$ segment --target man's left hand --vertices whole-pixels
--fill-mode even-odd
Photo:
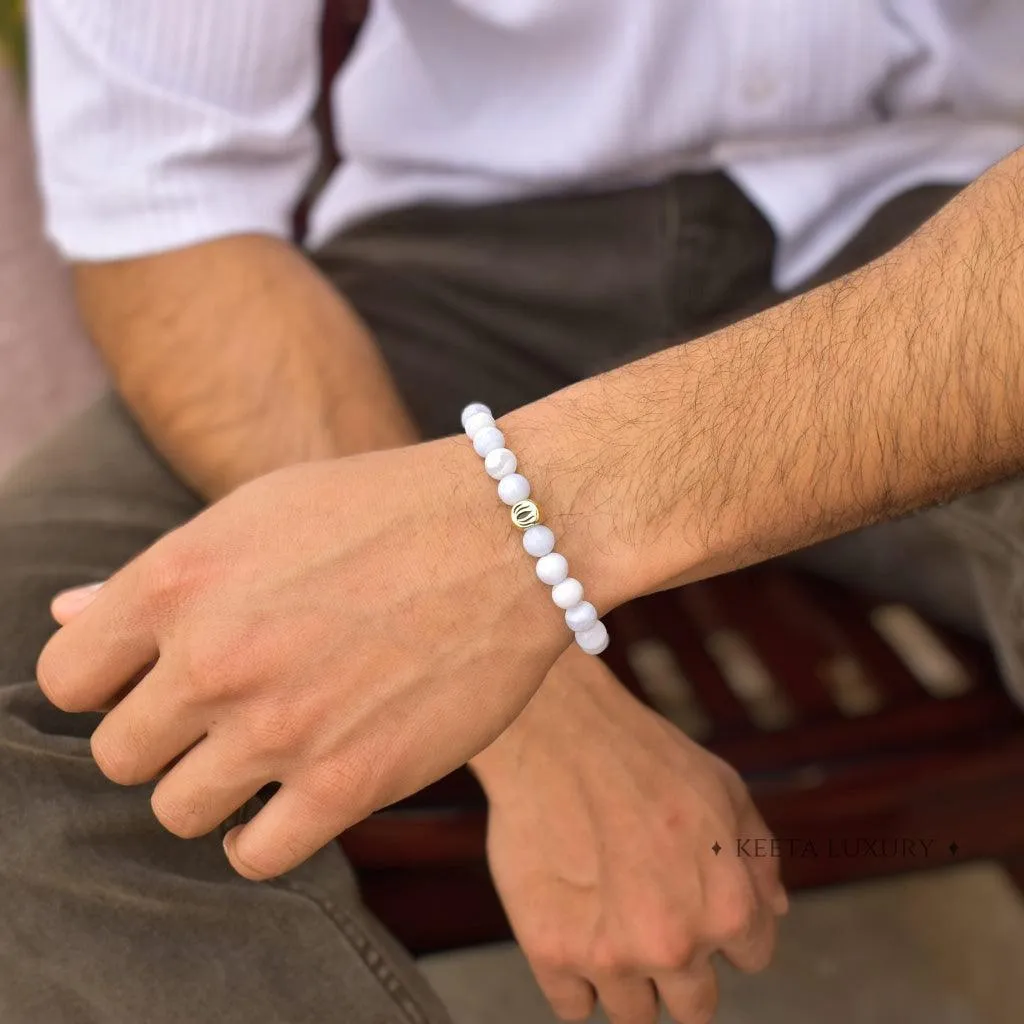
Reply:
[[[776,917],[788,909],[776,859],[738,856],[739,840],[769,840],[770,834],[738,773],[630,695],[602,661],[570,647],[560,658],[531,702],[511,726],[471,763],[489,797],[488,855],[494,880],[519,943],[552,1007],[564,1020],[585,1020],[599,998],[611,1024],[654,1024],[659,996],[674,1019],[685,1024],[707,1024],[718,1000],[712,954],[721,951],[739,968],[753,972],[767,966],[775,945]]]

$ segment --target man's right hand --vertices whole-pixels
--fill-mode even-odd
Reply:
[[[684,1024],[705,1024],[714,1012],[718,994],[711,955],[720,949],[739,968],[754,972],[767,966],[775,944],[776,918],[788,909],[776,859],[738,856],[738,840],[771,837],[738,774],[629,694],[599,659],[588,657],[573,645],[563,654],[518,720],[470,763],[488,793],[490,804],[488,848],[491,871],[517,937],[555,1013],[567,1020],[587,1019],[599,998],[612,1024],[653,1024],[659,994],[674,1019]]]

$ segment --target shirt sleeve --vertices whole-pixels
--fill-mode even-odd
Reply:
[[[47,234],[66,257],[77,260],[104,260],[150,254],[236,233],[259,232],[285,237],[290,233],[292,211],[318,160],[318,139],[310,116],[318,94],[320,0],[31,0],[30,15],[32,113]]]

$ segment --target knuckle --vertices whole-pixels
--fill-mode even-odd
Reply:
[[[240,843],[236,843],[230,858],[236,872],[245,878],[256,881],[271,878],[281,873],[279,854],[270,854],[264,849],[258,849],[254,850]]]
[[[196,543],[187,542],[172,533],[160,540],[139,558],[135,568],[135,582],[141,600],[153,616],[164,617],[173,615],[197,592],[204,582],[211,578],[213,561]]]
[[[335,756],[321,759],[310,768],[308,780],[310,793],[316,800],[336,804],[343,802],[351,806],[351,813],[370,813],[389,800],[380,791],[381,781],[379,767],[376,771],[362,754],[356,751],[346,751],[345,756]]]
[[[615,975],[620,974],[627,968],[629,958],[617,944],[605,941],[593,946],[587,959],[594,973],[605,975]]]
[[[300,839],[293,835],[285,835],[280,839],[279,848],[274,866],[267,866],[268,872],[276,875],[284,872],[288,867],[298,865],[310,858],[316,850],[310,848],[308,841]]]
[[[254,717],[250,723],[247,732],[254,752],[269,754],[279,754],[285,752],[294,753],[301,739],[301,731],[293,713],[282,707],[276,707]]]
[[[696,945],[693,939],[684,935],[665,936],[646,943],[643,947],[639,959],[646,967],[654,971],[663,972],[675,971],[687,965],[692,959],[696,949]]]
[[[175,683],[179,698],[187,705],[202,705],[216,696],[220,677],[204,658],[190,649],[186,652],[179,651]]]
[[[228,691],[231,669],[217,647],[194,638],[181,644],[175,654],[179,692],[183,699],[189,704],[202,704]]]
[[[132,785],[142,781],[138,756],[126,743],[101,725],[92,735],[90,742],[91,754],[101,773],[111,781],[121,785]]]
[[[74,695],[74,688],[66,668],[66,662],[52,640],[42,651],[37,661],[36,672],[38,684],[47,700],[59,709],[66,711],[78,710]]]
[[[177,656],[177,666],[187,700],[198,703],[224,698],[244,696],[252,692],[256,679],[254,669],[260,666],[260,678],[279,678],[274,666],[267,666],[264,672],[257,653],[254,640],[243,626],[233,623],[231,629],[214,634],[200,633],[181,643]],[[281,707],[275,707],[275,713],[281,712]]]
[[[756,900],[748,879],[731,886],[714,911],[713,927],[716,938],[722,941],[731,941],[741,938],[749,932],[757,913]]]
[[[359,767],[345,767],[343,758],[334,757],[329,764],[314,765],[308,769],[305,780],[310,806],[329,808],[339,834],[354,825],[364,820],[383,807],[395,802],[407,793],[404,788],[396,793],[384,793],[370,775],[361,772]]]
[[[139,563],[139,583],[144,598],[155,611],[163,611],[175,606],[181,599],[191,572],[190,558],[184,550],[169,543],[154,547]]]
[[[195,838],[208,833],[213,826],[207,824],[206,810],[209,802],[203,799],[201,792],[182,795],[172,793],[158,785],[151,798],[151,808],[156,818],[166,830],[181,838]]]

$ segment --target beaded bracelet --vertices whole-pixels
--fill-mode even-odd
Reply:
[[[539,507],[530,497],[531,486],[525,476],[517,472],[517,457],[506,447],[503,433],[497,426],[489,408],[481,403],[470,403],[461,414],[462,425],[476,452],[484,461],[484,467],[489,476],[498,481],[498,496],[511,510],[512,523],[523,532],[522,540],[525,551],[536,559],[536,573],[539,579],[552,587],[551,596],[556,606],[564,610],[566,623],[574,633],[577,645],[588,654],[598,655],[607,648],[609,641],[608,633],[593,604],[585,600],[582,583],[568,575],[568,563],[563,555],[554,551],[555,537],[550,528],[542,524]]]

